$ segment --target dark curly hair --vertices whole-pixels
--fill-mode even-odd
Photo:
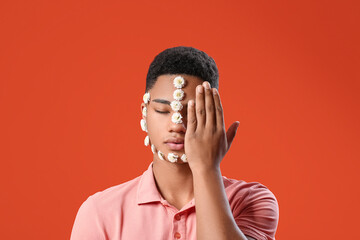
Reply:
[[[147,74],[146,81],[146,86],[145,93],[152,88],[157,80],[158,76],[165,74],[186,74],[198,77],[204,81],[208,81],[213,88],[218,88],[218,83],[219,75],[217,66],[213,58],[212,58],[204,52],[192,47],[179,46],[177,47],[169,48],[163,51],[157,55],[151,63]]]

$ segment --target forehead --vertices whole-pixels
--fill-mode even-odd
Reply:
[[[158,77],[156,82],[150,91],[149,91],[152,98],[160,98],[170,100],[174,99],[173,98],[173,93],[176,89],[173,83],[174,78],[178,76],[182,76],[185,80],[185,85],[182,89],[185,93],[184,101],[185,100],[194,99],[195,97],[195,92],[196,86],[200,85],[203,81],[199,78],[195,76],[184,74],[168,74],[164,75],[161,75]]]

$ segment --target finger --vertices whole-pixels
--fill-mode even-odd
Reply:
[[[237,121],[235,122],[231,125],[226,133],[227,141],[228,145],[227,150],[228,151],[233,141],[237,131],[238,127],[240,123],[240,122]]]
[[[186,132],[190,132],[191,133],[195,132],[197,123],[196,117],[195,108],[194,100],[190,100],[188,101],[187,116],[187,128]]]
[[[204,107],[204,89],[202,85],[198,85],[196,89],[196,102],[195,107],[196,111],[197,129],[200,129],[204,127],[205,123],[206,115]]]
[[[214,99],[209,82],[205,81],[203,84],[203,85],[205,89],[205,99],[206,121],[205,126],[206,128],[210,128],[214,130],[216,129],[216,119],[215,110]]]
[[[225,128],[224,123],[223,110],[219,94],[216,88],[214,88],[212,89],[213,93],[215,106],[216,124],[216,125],[218,129],[222,129]]]

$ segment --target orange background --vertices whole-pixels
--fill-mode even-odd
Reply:
[[[140,106],[145,87],[145,79],[149,64],[155,55],[166,48],[181,45],[197,47],[212,56],[218,64],[220,75],[220,88],[227,128],[233,121],[240,120],[240,128],[230,151],[221,164],[222,174],[230,178],[261,182],[269,188],[278,199],[280,212],[277,239],[360,239],[358,228],[360,210],[359,165],[359,89],[359,41],[359,1],[144,1],[124,4],[120,1],[7,1],[0,2],[0,123],[1,239],[69,239],[71,230],[78,208],[89,195],[132,179],[142,174],[152,160],[152,152],[143,145],[145,134],[140,128]]]

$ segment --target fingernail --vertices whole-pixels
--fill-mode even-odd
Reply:
[[[200,85],[197,87],[197,91],[200,93],[203,93],[203,89],[202,85]]]
[[[188,104],[190,105],[188,106],[192,106],[190,107],[194,106],[194,101],[193,100],[189,100]]]
[[[205,89],[210,89],[210,83],[208,82],[204,82],[204,85]]]

